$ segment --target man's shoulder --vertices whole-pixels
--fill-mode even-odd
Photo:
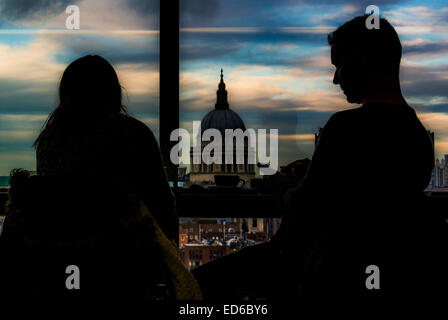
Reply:
[[[352,122],[354,118],[359,118],[361,115],[362,111],[361,107],[357,107],[359,108],[355,108],[339,111],[333,114],[330,118],[327,123],[327,126],[332,126],[336,125],[339,126],[343,124],[352,123]]]
[[[361,107],[352,108],[340,111],[337,112],[333,114],[332,118],[334,118],[338,120],[342,120],[346,118],[356,116],[362,113],[362,107],[360,106]]]

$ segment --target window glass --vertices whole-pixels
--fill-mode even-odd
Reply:
[[[79,29],[67,30],[66,21],[74,12],[66,13],[65,1],[28,1],[24,2],[4,1],[0,8],[0,145],[0,185],[7,184],[9,172],[14,168],[24,168],[32,171],[36,169],[35,151],[32,145],[50,112],[58,105],[57,89],[62,73],[69,63],[87,54],[97,54],[108,60],[117,71],[123,90],[123,102],[130,114],[145,122],[158,138],[159,70],[159,1],[154,0],[142,1],[119,0],[107,1],[86,0],[71,2],[79,8],[80,17]],[[68,24],[73,27],[73,19]]]
[[[187,0],[181,1],[180,24],[180,126],[192,132],[192,120],[211,120],[206,115],[215,110],[220,98],[218,91],[222,74],[229,109],[238,114],[247,129],[279,129],[279,165],[283,166],[297,159],[311,158],[314,149],[316,134],[334,112],[356,107],[348,103],[339,86],[333,84],[334,67],[330,59],[330,48],[326,41],[328,33],[352,18],[364,14],[368,3],[356,1],[290,1],[222,0],[206,1]],[[446,47],[446,38],[448,30],[447,10],[440,1],[428,1],[423,4],[411,0],[407,1],[381,1],[380,13],[395,26],[402,42],[403,54],[401,69],[401,83],[404,96],[415,110],[426,128],[434,133],[436,157],[441,159],[430,187],[448,186],[444,171],[448,163],[444,156],[448,151],[447,111],[448,93]],[[232,229],[247,243],[248,238],[262,241],[268,239],[278,219],[262,219],[258,224],[256,220],[242,219],[237,224],[228,219]],[[189,171],[191,184],[203,180],[213,185],[213,176],[199,167]],[[253,176],[239,174],[239,168],[228,165],[223,167],[227,174],[232,172],[250,180]],[[203,235],[196,234],[186,243],[198,243],[203,239],[212,242]],[[259,177],[259,169],[254,167],[255,177]],[[233,251],[230,246],[226,254]]]

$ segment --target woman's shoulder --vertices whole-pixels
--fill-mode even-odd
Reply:
[[[147,136],[153,136],[152,130],[143,122],[133,117],[126,114],[120,114],[111,115],[110,118],[113,124],[113,126],[119,129],[120,133],[126,133],[126,135],[137,135],[142,137]]]

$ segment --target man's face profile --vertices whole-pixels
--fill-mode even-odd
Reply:
[[[355,55],[349,53],[348,50],[339,44],[331,45],[331,62],[336,68],[333,80],[334,85],[339,84],[349,103],[361,103],[363,95],[363,85],[364,81],[362,74],[362,63],[359,62],[359,58],[355,57]]]

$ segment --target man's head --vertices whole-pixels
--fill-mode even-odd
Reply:
[[[376,93],[379,87],[383,85],[385,80],[398,82],[399,76],[399,69],[401,57],[401,43],[395,30],[387,20],[383,19],[380,20],[380,29],[369,29],[365,26],[368,15],[356,17],[345,23],[336,30],[328,35],[328,42],[331,46],[331,59],[336,68],[333,83],[340,85],[344,93],[347,97],[347,101],[351,103],[361,103],[364,98]]]

